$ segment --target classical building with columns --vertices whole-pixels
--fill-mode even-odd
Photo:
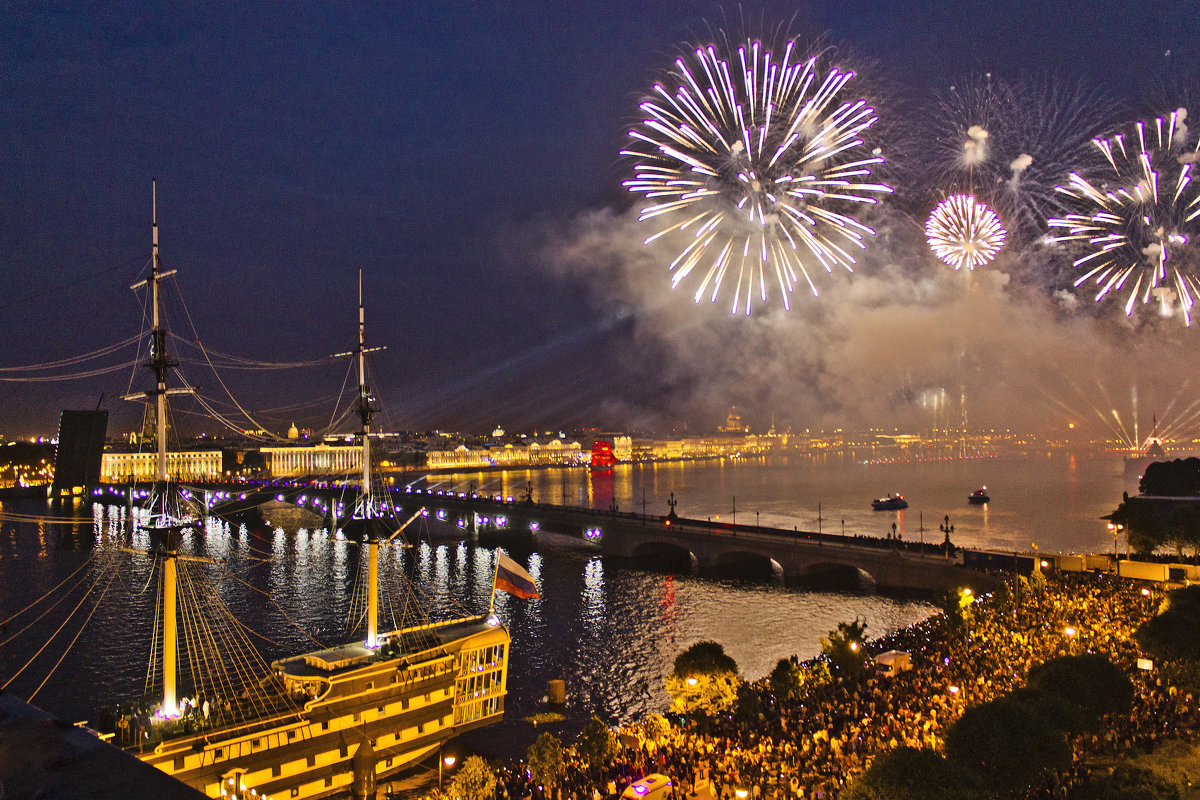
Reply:
[[[357,446],[330,446],[321,444],[311,447],[263,447],[260,451],[264,457],[265,467],[274,477],[291,477],[324,474],[339,474],[362,471],[362,448]]]
[[[100,479],[105,482],[152,481],[157,477],[157,452],[107,452],[102,454]],[[216,480],[222,477],[222,451],[174,451],[166,453],[167,472],[170,480]]]

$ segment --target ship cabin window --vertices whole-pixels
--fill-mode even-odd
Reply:
[[[360,720],[361,715],[358,711],[353,714],[353,721],[355,722],[359,722]]]
[[[428,703],[431,699],[431,694],[427,692],[424,696],[424,700]]]
[[[328,787],[332,785],[332,776],[326,776],[324,780],[324,784],[327,788]]]
[[[329,726],[330,724],[328,720],[322,722],[322,730],[329,730]]]
[[[370,690],[374,688],[374,681],[368,681],[366,685],[366,690]]]
[[[398,682],[398,675],[394,673],[393,673],[391,677],[390,683],[395,684]]]
[[[417,729],[418,735],[423,734],[424,734],[424,724],[418,724]]]
[[[377,712],[382,715],[385,711],[385,707],[384,706],[380,706],[378,707],[377,708]]]
[[[344,744],[339,747],[339,757],[344,758],[348,755],[348,747]]]
[[[390,757],[386,759],[385,767],[391,767],[393,763],[393,758]]]
[[[214,752],[214,759],[218,759],[223,758],[223,749],[216,749]]]
[[[281,773],[281,765],[274,765],[272,768],[272,777],[280,777]]]
[[[181,755],[174,758],[173,767],[176,770],[183,770],[185,762],[185,757]]]
[[[408,698],[403,698],[402,701],[402,709],[406,711],[409,707],[409,702]]]
[[[296,787],[291,789],[291,797],[298,797],[300,791],[299,787]]]
[[[308,755],[306,762],[306,766],[310,768],[315,766],[315,755]]]
[[[290,740],[295,738],[297,734],[297,731],[293,730],[292,730],[288,732],[288,739]]]

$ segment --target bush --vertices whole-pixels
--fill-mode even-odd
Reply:
[[[901,747],[874,758],[868,769],[852,782],[843,796],[846,800],[979,800],[985,796],[970,773],[931,750]]]

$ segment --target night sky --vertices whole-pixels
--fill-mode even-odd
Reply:
[[[755,426],[780,425],[928,424],[917,397],[939,389],[1002,399],[972,401],[973,419],[992,424],[1058,424],[1093,415],[1086,399],[1110,394],[1113,406],[1144,413],[1184,402],[1197,330],[1129,331],[1094,315],[1065,319],[1062,308],[1020,295],[993,273],[979,293],[997,296],[983,311],[942,295],[910,270],[898,284],[891,267],[906,262],[895,233],[858,282],[749,320],[669,292],[666,268],[627,263],[632,197],[620,186],[631,167],[619,154],[641,98],[682,47],[720,30],[826,38],[869,74],[881,119],[892,125],[929,115],[936,92],[974,73],[1087,85],[1114,97],[1113,126],[1183,105],[1197,90],[1200,2],[915,2],[715,3],[711,2],[281,3],[14,3],[0,13],[0,262],[3,279],[0,367],[37,364],[86,353],[134,336],[141,330],[142,302],[128,287],[144,276],[150,245],[151,179],[157,179],[161,253],[183,299],[169,303],[171,331],[218,352],[262,362],[311,362],[354,346],[358,270],[363,269],[369,343],[389,348],[373,356],[374,384],[388,429],[556,430],[579,426],[711,429],[736,402]],[[280,432],[292,421],[318,429],[328,425],[347,372],[344,360],[296,369],[209,372],[188,349],[187,378],[223,409],[230,405],[221,381],[258,420]],[[134,371],[65,382],[0,384],[0,434],[53,433],[60,409],[94,407],[104,392],[113,432],[133,426],[137,405],[119,400]],[[1062,373],[1062,362],[1080,370],[1031,402],[1030,381]],[[179,424],[194,432],[219,428],[182,408]],[[865,285],[890,285],[895,292],[864,299]],[[133,359],[128,348],[119,355],[72,369]],[[958,325],[959,345],[933,341]],[[653,282],[631,281],[630,270],[648,270]],[[1035,364],[1047,341],[1064,345]]]

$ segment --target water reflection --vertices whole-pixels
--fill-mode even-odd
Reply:
[[[764,676],[785,656],[810,657],[819,651],[819,638],[843,621],[862,615],[874,635],[909,623],[931,612],[927,604],[872,596],[818,594],[731,578],[717,580],[686,573],[643,572],[623,563],[607,561],[570,538],[544,534],[533,552],[510,552],[535,578],[541,597],[525,601],[500,592],[495,598],[495,612],[512,633],[508,713],[499,730],[489,729],[488,740],[523,749],[531,727],[521,719],[539,710],[549,679],[567,682],[569,725],[581,725],[592,714],[619,721],[668,706],[663,680],[679,652],[702,638],[720,642],[749,679]],[[187,535],[187,548],[219,562],[203,568],[236,618],[266,638],[254,640],[266,661],[316,648],[310,635],[325,645],[340,642],[364,566],[363,548],[323,529],[308,528],[311,518],[272,512],[272,525],[257,528],[210,519],[203,531]],[[123,562],[121,578],[37,701],[53,712],[71,719],[86,718],[94,708],[141,696],[148,662],[155,604],[152,559],[117,552]],[[406,616],[398,588],[411,584],[433,620],[488,611],[496,549],[467,542],[431,542],[425,537],[411,546],[381,545],[381,585],[388,587],[383,617],[396,623]],[[142,530],[130,534],[123,506],[93,509],[71,547],[46,534],[47,525],[5,524],[0,542],[0,620],[54,587],[93,554],[127,546],[146,550],[150,543]],[[0,648],[0,676],[9,677],[32,653],[29,642]],[[21,677],[11,690],[24,697],[38,684]],[[18,560],[29,553],[42,553],[35,564]],[[581,489],[590,479],[581,473],[571,475]]]

